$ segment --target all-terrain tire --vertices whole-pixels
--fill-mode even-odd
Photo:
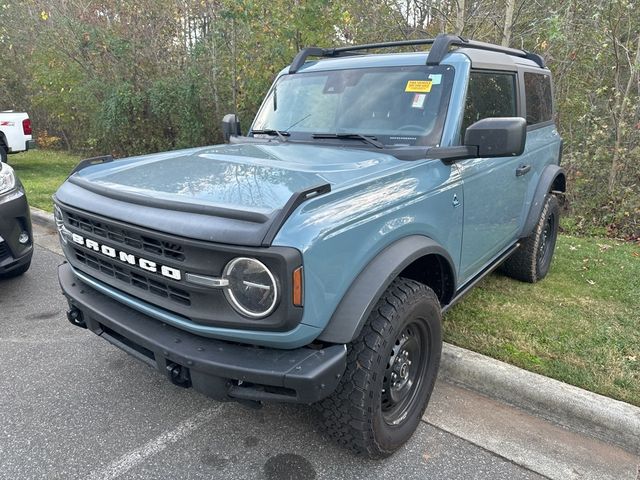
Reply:
[[[500,267],[501,272],[515,279],[531,283],[535,283],[546,276],[550,268],[557,238],[560,212],[558,199],[554,194],[547,194],[540,217],[531,235],[522,240],[520,246]]]
[[[432,392],[438,371],[442,347],[441,318],[441,307],[435,293],[425,285],[405,278],[398,278],[392,283],[379,300],[359,335],[348,347],[347,368],[335,392],[329,397],[318,404],[321,413],[324,426],[337,443],[357,453],[373,458],[383,458],[389,456],[409,439],[419,424]],[[404,400],[393,403],[404,394]]]

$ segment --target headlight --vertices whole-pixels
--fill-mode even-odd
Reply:
[[[243,257],[238,257],[229,262],[225,268],[223,276],[228,282],[228,286],[224,289],[225,295],[235,310],[247,317],[256,319],[266,317],[276,308],[279,294],[278,287],[275,277],[265,265],[256,259]]]
[[[16,184],[16,178],[13,170],[10,166],[3,162],[0,166],[0,194],[5,193],[15,188]]]

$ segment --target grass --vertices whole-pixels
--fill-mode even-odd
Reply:
[[[604,239],[560,236],[550,274],[542,281],[534,285],[518,282],[497,274],[491,275],[446,315],[444,323],[445,340],[457,345],[570,384],[640,406],[640,245]]]
[[[32,150],[27,152],[9,156],[9,164],[14,167],[20,179],[25,187],[30,205],[51,212],[53,211],[52,195],[67,177],[69,173],[80,160],[80,156],[54,151]]]
[[[457,345],[559,380],[608,396],[640,406],[640,245],[604,239],[560,236],[551,272],[546,279],[534,285],[517,282],[497,274],[492,274],[446,315],[444,323],[445,340]],[[31,205],[48,211],[52,210],[51,196],[81,158],[67,153],[37,150],[9,157],[25,186]]]

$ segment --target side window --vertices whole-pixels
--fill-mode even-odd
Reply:
[[[492,117],[512,117],[517,116],[516,103],[516,74],[493,72],[471,72],[469,81],[462,128],[462,138],[467,127],[479,120]]]
[[[527,125],[533,125],[552,120],[553,116],[551,87],[550,76],[547,74],[541,74],[525,72],[524,77],[526,104],[526,115]]]

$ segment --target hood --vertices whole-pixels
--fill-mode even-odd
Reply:
[[[386,164],[393,162],[397,164],[398,160],[387,155],[377,155],[371,151],[284,143],[268,145],[254,144],[224,145],[192,150],[172,152],[129,159],[87,168],[79,172],[76,177],[98,186],[157,199],[223,207],[268,214],[282,207],[294,193],[328,183],[334,188],[378,170]]]
[[[240,244],[261,245],[264,237],[257,239],[281,216],[284,208],[297,193],[327,184],[334,190],[399,165],[399,160],[392,156],[368,150],[288,143],[252,144],[254,143],[215,146],[136,157],[88,167],[71,176],[56,195],[61,202],[72,203],[79,208],[86,208],[88,199],[95,196],[111,198],[110,207],[119,202],[138,205],[137,211],[144,207],[158,210],[187,213],[225,219],[224,231],[234,231],[233,221],[260,225],[258,233],[250,239],[244,239]],[[216,235],[206,234],[207,239],[230,243],[239,243],[233,234],[224,236],[219,229]],[[101,205],[90,205],[92,209],[106,210],[108,216],[117,217],[112,209]]]

